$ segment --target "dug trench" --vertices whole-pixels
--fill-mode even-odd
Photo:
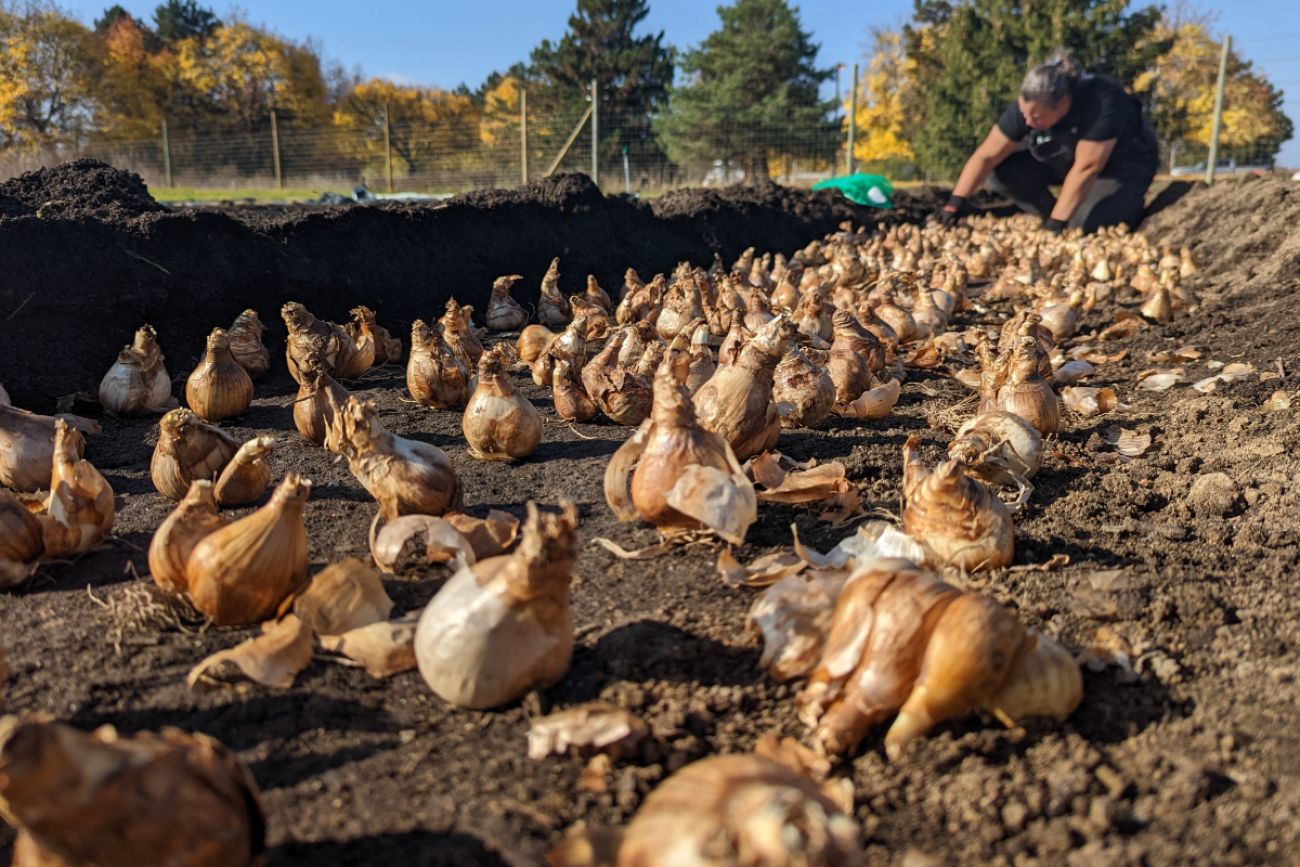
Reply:
[[[974,583],[1082,654],[1101,644],[1126,651],[1128,663],[1086,670],[1084,702],[1068,720],[1009,730],[979,715],[944,724],[892,764],[873,733],[848,765],[871,863],[1284,863],[1300,857],[1300,596],[1296,591],[1300,505],[1299,426],[1292,411],[1265,412],[1265,400],[1279,388],[1293,396],[1300,253],[1292,228],[1300,217],[1300,190],[1262,179],[1193,192],[1149,219],[1152,241],[1191,247],[1201,267],[1194,310],[1105,346],[1123,358],[1101,366],[1088,384],[1114,386],[1123,407],[1103,417],[1075,418],[1053,444],[1030,503],[1017,517],[1016,563],[1025,567],[1067,553],[1064,568],[999,570]],[[414,671],[381,681],[321,656],[286,691],[255,687],[190,691],[184,676],[202,658],[256,632],[211,628],[165,615],[149,597],[145,548],[170,507],[148,479],[157,421],[105,419],[86,452],[117,492],[118,520],[106,545],[74,563],[48,566],[28,587],[0,597],[0,640],[12,670],[2,689],[7,712],[46,712],[84,728],[108,723],[125,733],[171,725],[213,735],[240,753],[264,794],[273,864],[536,864],[572,824],[622,825],[666,775],[702,755],[749,750],[765,732],[804,736],[792,702],[799,685],[775,683],[758,669],[759,643],[744,622],[755,591],[724,586],[715,573],[716,547],[690,545],[649,561],[621,561],[591,541],[605,536],[630,550],[656,541],[651,528],[617,523],[603,500],[602,469],[630,430],[608,424],[561,425],[545,390],[517,381],[548,419],[542,447],[519,464],[478,463],[466,455],[458,413],[427,410],[406,401],[402,369],[386,366],[349,386],[375,403],[390,430],[445,448],[463,481],[471,514],[569,498],[579,504],[582,542],[573,593],[577,648],[570,673],[557,685],[497,712],[457,711],[434,696]],[[86,191],[131,180],[83,165],[43,181],[0,186],[0,379],[18,404],[47,410],[58,396],[92,387],[144,315],[157,325],[172,374],[180,381],[197,358],[204,334],[251,304],[273,325],[280,301],[294,297],[336,322],[360,302],[403,337],[410,319],[439,313],[445,293],[478,302],[496,273],[524,273],[519,300],[530,301],[548,261],[560,255],[563,289],[575,292],[590,271],[611,291],[629,265],[647,276],[687,258],[707,265],[715,248],[728,260],[749,245],[788,253],[847,218],[871,224],[876,214],[781,189],[681,193],[650,205],[607,199],[576,178],[463,198],[435,210],[405,206],[240,213],[156,210],[142,188],[91,197]],[[910,371],[895,413],[875,423],[836,419],[821,430],[784,432],[778,448],[795,458],[843,461],[869,509],[898,513],[902,442],[916,432],[933,460],[950,437],[928,421],[970,393],[949,377]],[[278,361],[247,413],[228,428],[238,438],[274,432],[276,475],[295,470],[315,480],[307,515],[313,571],[342,556],[365,556],[373,504],[342,463],[296,436],[289,413],[295,386]],[[641,715],[653,734],[636,755],[616,762],[605,786],[589,784],[580,756],[529,760],[525,744],[531,717],[600,697]],[[822,551],[846,534],[800,507],[764,505],[738,560],[790,546],[790,524]],[[1179,363],[1185,383],[1211,376],[1210,361],[1251,363],[1254,375],[1201,394],[1183,383],[1161,393],[1137,387],[1153,353],[1197,344],[1201,358]],[[422,607],[449,574],[433,567],[385,582],[400,611]],[[1102,433],[1115,425],[1152,435],[1147,453],[1122,461]],[[1110,324],[1097,312],[1083,321],[1084,335]]]

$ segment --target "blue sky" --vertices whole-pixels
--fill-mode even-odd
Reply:
[[[314,36],[327,56],[371,75],[380,75],[408,82],[451,88],[462,82],[475,86],[491,72],[525,59],[541,38],[558,39],[575,4],[572,0],[480,0],[456,3],[409,0],[280,0],[273,2],[246,2],[238,7],[248,19],[296,40]],[[1288,94],[1286,111],[1300,130],[1300,18],[1293,0],[1214,0],[1201,5],[1217,13],[1216,31],[1233,35],[1235,48]],[[908,19],[912,0],[809,0],[799,4],[803,23],[821,46],[820,58],[825,65],[861,60],[868,46],[872,26],[895,26]],[[651,0],[646,28],[665,31],[666,41],[681,48],[696,44],[717,26],[716,3],[696,0]],[[103,0],[62,0],[62,6],[89,23],[110,3]],[[1300,140],[1293,138],[1281,151],[1280,163],[1300,168]],[[146,20],[159,0],[128,0],[121,5]],[[219,14],[227,10],[220,1],[214,4]]]

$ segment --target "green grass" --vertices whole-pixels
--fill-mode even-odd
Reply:
[[[151,194],[158,202],[249,200],[261,203],[274,203],[298,201],[319,197],[322,191],[317,189],[293,188],[279,189],[272,187],[203,188],[199,187],[161,187],[149,189]]]

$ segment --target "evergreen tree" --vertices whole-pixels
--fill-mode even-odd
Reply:
[[[651,118],[665,102],[673,74],[673,51],[663,43],[664,32],[637,36],[635,32],[648,13],[646,0],[578,0],[576,12],[569,17],[567,30],[557,44],[545,39],[532,53],[526,76],[530,109],[536,109],[543,118],[572,115],[575,120],[586,104],[592,78],[598,81],[600,139],[603,159],[609,160],[626,146],[630,154],[642,157],[658,155],[658,146],[651,129]],[[483,87],[484,93],[500,84],[500,76]]]
[[[1111,76],[1130,89],[1136,77],[1167,49],[1169,43],[1154,37],[1161,10],[1150,6],[1128,14],[1128,0],[1043,0],[1031,4],[1015,0],[916,0],[914,21],[906,29],[909,58],[915,62],[919,83],[908,107],[912,146],[922,169],[934,177],[955,177],[976,145],[982,140],[1008,102],[1014,99],[1023,76],[1032,65],[1043,62],[1055,49],[1063,48],[1075,56],[1086,70]]]
[[[656,129],[670,156],[679,164],[707,165],[715,160],[735,161],[745,169],[747,180],[767,179],[769,159],[775,156],[831,156],[834,152],[837,130],[829,115],[835,103],[820,99],[819,86],[835,73],[816,65],[818,47],[800,25],[797,12],[783,0],[738,0],[732,5],[717,8],[722,26],[681,58],[685,81],[671,91],[668,111],[657,119]]]
[[[196,0],[167,0],[169,1],[156,7],[154,14],[155,33],[165,43],[173,45],[191,37],[205,38],[210,35],[220,26],[221,22],[210,8],[199,6]]]

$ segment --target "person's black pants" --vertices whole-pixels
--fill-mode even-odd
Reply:
[[[1145,207],[1145,195],[1154,177],[1154,170],[1141,166],[1112,166],[1108,165],[1094,181],[1087,194],[1069,221],[1069,227],[1082,227],[1086,233],[1101,227],[1125,223],[1131,228],[1135,228],[1143,215]],[[1048,187],[1064,182],[1065,173],[1049,164],[1039,162],[1026,150],[1011,155],[995,168],[988,184],[995,190],[1010,197],[1023,210],[1047,219],[1056,203],[1056,198]]]

